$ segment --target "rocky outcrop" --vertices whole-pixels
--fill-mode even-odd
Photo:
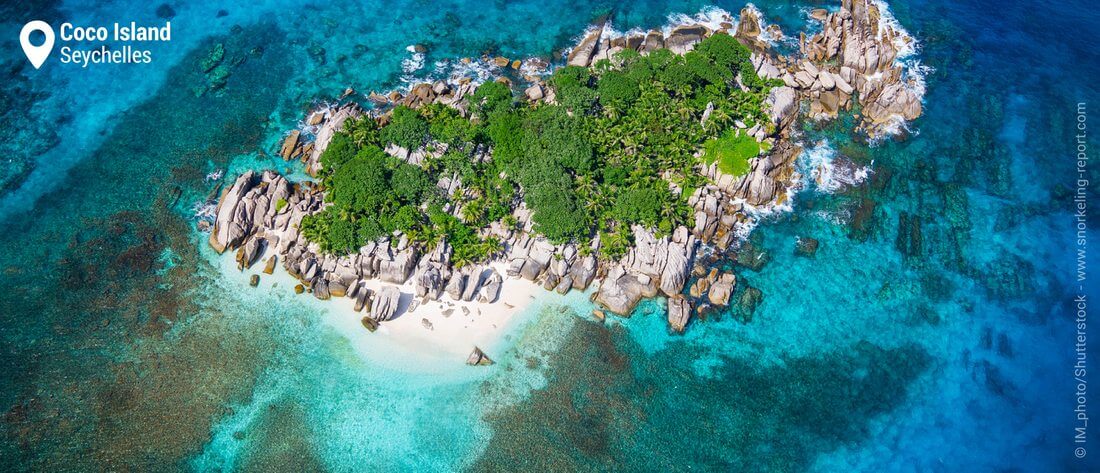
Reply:
[[[697,238],[689,233],[687,227],[678,227],[672,235],[657,239],[651,231],[637,225],[633,229],[635,243],[633,247],[610,271],[601,283],[597,296],[596,301],[612,312],[621,315],[629,315],[641,297],[654,297],[659,291],[669,296],[677,295],[682,291],[687,280],[698,242]]]
[[[711,33],[707,27],[698,23],[697,25],[684,25],[673,28],[669,35],[665,38],[664,43],[665,47],[676,54],[684,54],[694,48],[694,46]]]
[[[785,128],[790,125],[796,116],[798,111],[798,96],[797,92],[794,88],[786,86],[773,88],[770,92],[765,101],[765,110],[771,120],[781,128]]]
[[[852,105],[856,91],[862,109],[860,127],[873,137],[888,133],[901,122],[916,119],[922,112],[923,89],[917,78],[906,77],[905,67],[897,59],[902,49],[915,41],[903,31],[899,31],[889,22],[881,21],[883,15],[877,3],[867,0],[843,0],[840,10],[829,14],[822,20],[824,24],[821,32],[801,42],[800,49],[807,61],[793,69],[798,87],[811,99],[811,115],[829,117],[836,116],[838,109]]]
[[[225,190],[218,204],[214,226],[209,237],[210,245],[220,253],[228,249],[239,247],[260,228],[272,223],[279,212],[280,200],[284,202],[291,196],[291,187],[286,179],[271,171],[265,171],[261,176],[253,171],[248,171],[238,177],[234,184]],[[257,255],[253,253],[249,265]]]
[[[797,238],[796,243],[795,254],[799,256],[807,257],[811,258],[815,256],[819,246],[819,241],[813,238],[803,236]]]
[[[238,264],[238,269],[242,270],[250,268],[257,260],[263,249],[266,240],[259,238],[249,238],[244,245],[239,248],[235,259]]]
[[[443,288],[443,279],[440,271],[437,267],[428,265],[424,271],[419,273],[416,277],[417,286],[416,291],[417,296],[432,300],[438,299]]]
[[[299,140],[302,133],[298,130],[292,130],[284,140],[279,154],[286,160],[294,159],[302,154],[303,150],[302,146],[299,145]]]
[[[364,110],[353,102],[339,107],[327,109],[323,113],[318,130],[314,139],[312,148],[309,154],[305,156],[306,172],[314,176],[321,170],[320,156],[327,147],[333,137],[337,132],[342,130],[345,123],[348,119],[357,118],[365,114]]]
[[[459,272],[452,275],[446,286],[445,291],[451,299],[457,301],[461,300],[466,285],[467,275]]]
[[[742,199],[750,205],[759,206],[771,203],[785,194],[792,184],[791,178],[794,171],[793,164],[802,149],[784,140],[776,146],[770,154],[756,158],[751,161],[749,173],[735,181],[732,186],[732,194],[734,199]],[[721,176],[719,182],[721,187]]]
[[[466,279],[465,286],[461,293],[461,300],[468,302],[473,301],[477,294],[478,289],[481,287],[482,279],[482,273],[479,269],[475,269],[469,273]]]
[[[652,279],[646,275],[627,272],[622,266],[615,265],[602,282],[596,296],[595,301],[615,313],[622,316],[629,316],[642,297],[647,294],[656,295],[656,287]]]
[[[586,34],[580,42],[572,49],[567,58],[567,65],[586,67],[595,61],[604,38],[605,25],[601,24],[596,28]]]

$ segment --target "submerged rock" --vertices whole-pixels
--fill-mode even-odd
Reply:
[[[268,274],[273,274],[276,265],[277,259],[277,255],[271,255],[267,260],[263,269],[263,273]]]
[[[379,326],[379,322],[373,318],[369,316],[364,316],[361,320],[362,325],[371,332],[375,332]]]
[[[903,211],[899,215],[897,236],[895,242],[896,249],[907,257],[919,257],[921,253],[922,241],[921,224],[920,217]]]
[[[592,315],[598,320],[602,322],[606,319],[606,314],[603,310],[596,309],[592,311]]]
[[[738,299],[734,314],[737,319],[743,323],[751,322],[756,308],[763,298],[763,294],[759,289],[750,286],[743,291]]]
[[[819,246],[819,241],[813,238],[802,236],[797,239],[796,243],[795,254],[798,256],[809,257],[811,258],[815,256]]]

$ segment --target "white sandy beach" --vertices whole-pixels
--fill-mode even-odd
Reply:
[[[358,312],[353,310],[355,300],[345,297],[334,297],[326,301],[317,300],[311,293],[294,294],[294,286],[301,283],[278,264],[272,275],[262,273],[267,252],[250,268],[239,272],[232,251],[215,258],[222,273],[240,291],[257,291],[275,298],[294,297],[309,307],[317,309],[325,322],[348,340],[355,351],[368,359],[411,371],[421,371],[435,367],[452,369],[464,363],[475,346],[480,348],[491,358],[497,358],[506,349],[508,336],[518,328],[538,296],[549,296],[548,292],[528,280],[505,277],[498,300],[494,303],[454,301],[445,293],[440,300],[421,303],[415,296],[415,285],[411,280],[397,287],[401,293],[399,308],[393,319],[381,323],[377,331],[372,333],[364,327],[361,321],[368,311]],[[366,287],[376,292],[389,283],[374,279],[366,281]],[[247,287],[252,274],[260,274],[258,287]],[[504,275],[506,264],[498,262],[489,265]]]

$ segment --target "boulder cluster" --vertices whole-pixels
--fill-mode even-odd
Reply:
[[[907,77],[905,66],[898,59],[903,50],[912,46],[913,39],[885,19],[877,4],[868,0],[842,0],[841,8],[832,13],[816,9],[810,16],[824,25],[820,32],[808,38],[803,34],[799,39],[801,58],[779,57],[762,52],[753,56],[753,62],[760,77],[778,79],[809,101],[809,116],[816,118],[835,118],[841,110],[850,110],[857,102],[861,107],[860,128],[872,138],[880,137],[897,129],[900,124],[918,118],[922,112],[923,89],[917,77]],[[742,23],[747,15],[754,16],[752,10],[742,10]]]

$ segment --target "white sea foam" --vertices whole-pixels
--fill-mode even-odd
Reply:
[[[463,79],[469,79],[475,84],[480,84],[490,80],[499,75],[501,69],[490,61],[473,59],[467,62],[459,61],[451,61],[447,66],[447,72],[444,76],[447,82],[454,84]]]
[[[666,37],[676,27],[682,25],[701,24],[712,30],[716,30],[721,29],[721,23],[735,23],[733,16],[727,11],[718,7],[708,6],[693,15],[679,13],[668,15],[668,21],[661,29]]]
[[[751,3],[749,3],[744,7],[755,13],[758,19],[760,31],[759,39],[773,48],[776,48],[781,45],[797,46],[797,38],[788,36],[778,29],[772,30],[771,28],[772,24],[766,21],[765,15],[758,7]],[[738,18],[738,23],[740,22],[740,18]]]
[[[884,33],[888,29],[893,30],[896,34],[893,41],[894,46],[898,53],[896,59],[901,60],[916,55],[920,50],[920,44],[900,23],[893,14],[885,0],[871,0],[879,11],[878,33],[876,39],[881,40]]]
[[[893,14],[885,0],[872,0],[879,10],[878,34],[877,39],[881,40],[884,33],[888,29],[894,32],[893,46],[897,52],[894,62],[901,68],[903,74],[902,78],[906,83],[908,88],[917,94],[923,100],[925,89],[925,77],[935,71],[931,67],[923,64],[917,57],[922,48],[921,43],[904,28]]]
[[[418,77],[417,73],[425,67],[426,61],[426,54],[416,51],[415,45],[410,45],[405,48],[407,52],[411,53],[409,57],[402,59],[401,65],[403,74],[400,78],[403,89],[408,90],[412,85],[423,82],[423,77]]]
[[[926,90],[925,76],[934,72],[933,68],[922,63],[917,56],[921,50],[921,43],[903,27],[893,14],[885,0],[871,0],[872,4],[879,10],[876,39],[881,41],[888,30],[892,33],[892,45],[897,53],[892,63],[901,71],[901,85],[915,96],[923,103]],[[908,122],[900,115],[894,115],[886,119],[886,123],[881,125],[882,133],[871,141],[872,146],[877,145],[887,137],[904,134],[917,135],[916,130],[911,129]],[[868,81],[880,80],[884,75],[880,72],[866,77]],[[808,16],[809,10],[805,10]]]
[[[753,205],[742,199],[733,199],[732,203],[741,205],[742,211],[746,217],[744,221],[736,223],[732,230],[735,240],[734,247],[738,246],[749,238],[752,232],[761,222],[778,218],[783,215],[793,212],[797,194],[804,188],[802,175],[796,170],[790,181],[792,185],[788,187],[783,195],[770,202],[760,205]]]
[[[804,151],[798,160],[802,175],[806,176],[807,186],[811,184],[818,191],[824,193],[836,193],[861,184],[868,178],[873,171],[871,166],[861,166],[838,154],[827,141],[822,141]]]
[[[321,101],[317,107],[313,109],[313,111],[306,115],[303,119],[298,121],[296,128],[306,135],[315,135],[321,130],[321,125],[309,125],[308,121],[314,113],[320,113],[327,117],[331,116],[331,111],[335,109],[339,104],[338,102],[328,101]]]
[[[832,211],[821,210],[815,211],[811,214],[822,220],[838,226],[842,226],[847,225],[851,217],[851,212],[847,209],[840,210]]]
[[[197,220],[202,220],[213,221],[216,217],[217,203],[212,201],[200,201],[195,203],[192,205],[193,217]]]

